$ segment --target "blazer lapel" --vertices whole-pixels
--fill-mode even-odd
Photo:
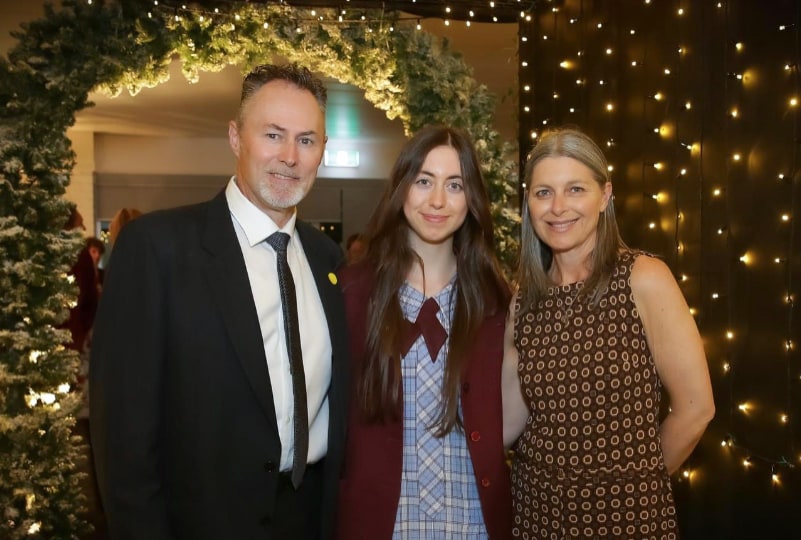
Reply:
[[[203,269],[206,273],[210,289],[219,307],[229,338],[252,389],[278,437],[277,423],[271,386],[257,313],[243,257],[234,228],[228,205],[223,191],[210,202],[207,220],[201,241],[210,255]]]
[[[319,241],[314,230],[310,233],[310,225],[304,222],[298,221],[295,226],[298,232],[317,287],[326,316],[330,337],[332,341],[332,348],[335,358],[346,345],[344,339],[343,326],[344,306],[340,289],[337,285],[336,265],[332,263],[331,257],[323,255],[330,252]]]
[[[296,226],[320,296],[325,313],[332,346],[332,377],[329,392],[330,419],[329,428],[329,446],[328,453],[329,461],[336,463],[340,461],[345,432],[345,417],[348,392],[347,375],[348,371],[347,358],[348,345],[345,313],[343,296],[337,282],[336,270],[342,259],[336,260],[329,246],[321,240],[318,232],[308,223],[297,221]]]
[[[329,293],[335,288],[335,284],[330,281],[329,273],[333,273],[333,269],[329,268],[324,258],[319,256],[320,252],[316,240],[313,235],[308,234],[301,222],[296,222],[296,228],[300,236],[304,251],[312,272],[327,318],[330,319],[333,314],[329,311],[331,303]]]

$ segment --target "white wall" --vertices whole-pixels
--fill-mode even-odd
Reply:
[[[222,189],[234,171],[234,157],[229,147],[227,138],[161,137],[95,134],[92,146],[85,146],[85,152],[93,152],[94,176],[94,199],[87,199],[84,192],[75,192],[77,200],[92,201],[94,222],[85,215],[87,225],[100,220],[110,220],[120,207],[133,207],[145,212],[208,200]],[[333,139],[328,142],[329,148],[357,149],[360,153],[360,166],[356,168],[340,168],[320,167],[316,184],[307,198],[299,207],[299,218],[316,223],[341,222],[343,238],[355,232],[362,232],[382,192],[392,164],[403,142],[391,139],[365,141],[351,140],[344,144]],[[75,140],[82,140],[86,137],[79,133]],[[84,146],[76,147],[76,152],[82,153]]]

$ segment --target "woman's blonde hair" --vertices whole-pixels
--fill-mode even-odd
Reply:
[[[535,168],[540,161],[549,157],[567,157],[575,160],[586,166],[599,186],[604,189],[610,180],[606,158],[596,143],[587,135],[574,127],[563,127],[549,130],[542,134],[537,144],[528,155],[524,173],[525,184],[529,185]],[[548,293],[548,288],[554,285],[548,275],[553,259],[553,251],[537,235],[531,222],[528,209],[528,191],[524,198],[521,237],[521,248],[516,280],[520,290],[521,300],[520,315],[534,308],[539,300]],[[599,216],[595,246],[590,259],[591,271],[578,296],[592,304],[596,302],[607,286],[621,250],[628,249],[620,235],[614,212],[613,198],[610,198],[604,210]]]

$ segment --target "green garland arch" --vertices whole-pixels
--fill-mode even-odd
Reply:
[[[89,92],[100,89],[114,95],[125,90],[134,93],[166,81],[170,62],[177,57],[188,80],[235,63],[245,71],[275,55],[307,65],[311,70],[363,89],[366,98],[391,119],[400,118],[408,134],[429,123],[445,123],[465,129],[473,136],[492,200],[496,242],[504,266],[509,270],[517,253],[519,216],[512,203],[517,193],[518,168],[514,146],[503,142],[491,127],[495,101],[486,88],[475,81],[470,68],[443,42],[399,19],[398,14],[376,10],[348,11],[349,21],[338,21],[339,11],[327,9],[312,11],[280,5],[239,2],[227,4],[224,11],[177,7],[131,0],[64,0],[59,10],[45,4],[45,15],[13,35],[20,41],[7,58],[0,58],[0,195],[0,291],[0,503],[0,538],[79,538],[89,525],[80,517],[85,500],[81,494],[80,450],[78,441],[71,433],[79,400],[63,386],[77,373],[77,354],[63,349],[64,332],[56,329],[75,293],[64,277],[81,240],[60,230],[72,204],[62,198],[76,159],[65,131],[75,123],[75,113],[89,105]]]

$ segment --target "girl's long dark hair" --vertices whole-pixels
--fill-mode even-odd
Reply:
[[[400,407],[401,373],[401,344],[405,327],[398,293],[413,265],[419,263],[419,258],[409,244],[409,226],[402,209],[410,187],[417,177],[429,152],[438,146],[449,146],[457,152],[461,165],[468,210],[465,222],[455,233],[453,247],[457,260],[456,299],[445,369],[441,408],[434,425],[437,436],[443,436],[462,423],[458,413],[459,395],[467,357],[483,319],[498,310],[505,310],[509,300],[508,287],[495,254],[489,198],[472,142],[466,134],[453,128],[442,126],[424,127],[406,143],[392,169],[389,184],[368,225],[368,250],[366,257],[376,271],[375,284],[368,308],[366,358],[358,375],[357,396],[360,406],[368,420],[378,422],[396,418]]]

